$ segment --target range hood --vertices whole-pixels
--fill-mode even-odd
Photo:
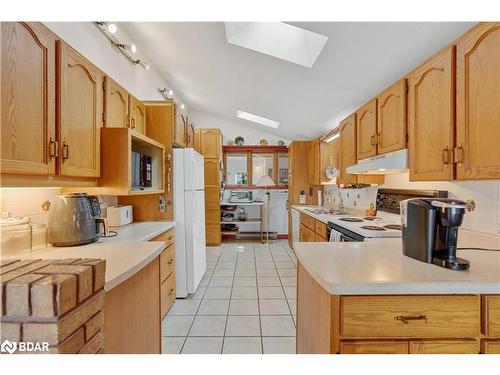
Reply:
[[[359,160],[357,164],[347,167],[345,171],[349,174],[390,174],[407,172],[409,167],[408,164],[408,148],[400,150]]]

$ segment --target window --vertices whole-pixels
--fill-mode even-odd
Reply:
[[[235,153],[226,155],[226,183],[229,185],[248,185],[248,171],[247,173],[248,164],[247,166],[248,157],[246,153]]]
[[[269,151],[257,146],[259,149],[251,149],[249,145],[246,150],[236,150],[228,146],[229,149],[224,151],[225,179],[227,187],[236,186],[244,186],[248,187],[255,186],[263,176],[269,176],[277,186],[284,187],[288,186],[288,173],[289,169],[288,154],[285,150],[281,149],[275,150],[271,148]]]
[[[281,185],[288,185],[289,164],[288,163],[288,154],[287,154],[282,153],[278,154],[278,184]]]
[[[276,182],[274,178],[274,154],[252,153],[252,185],[256,185],[260,179],[262,177],[266,175],[268,176]]]

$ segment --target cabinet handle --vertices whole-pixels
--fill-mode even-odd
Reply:
[[[443,150],[442,158],[443,164],[444,167],[448,167],[449,163],[449,149],[447,145]]]
[[[125,122],[125,126],[128,128],[132,127],[131,126],[131,119],[130,114],[127,114],[126,117]]]
[[[462,167],[464,158],[464,151],[463,146],[460,142],[457,147],[454,148],[454,152],[453,159],[454,157],[454,162],[459,164],[457,165],[460,167]]]
[[[171,236],[166,239],[169,241],[171,241],[173,238],[173,236]]]
[[[131,128],[134,129],[135,127],[135,118],[131,118]]]
[[[409,321],[425,320],[425,323],[427,323],[429,318],[428,317],[427,315],[410,316],[406,316],[400,315],[394,317],[394,320],[399,321],[401,321],[406,324],[409,324]]]
[[[63,151],[62,149],[63,157],[63,161],[69,159],[69,145],[65,142],[63,142]]]
[[[49,156],[51,159],[59,157],[59,145],[57,141],[53,138],[51,136],[49,143]]]
[[[168,292],[168,296],[172,296],[174,292],[174,289],[170,289],[169,294]]]
[[[371,145],[377,145],[377,137],[379,136],[375,135],[372,135],[371,138]]]
[[[170,265],[173,263],[173,259],[171,259],[166,263]]]

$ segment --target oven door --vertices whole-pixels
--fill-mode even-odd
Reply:
[[[364,242],[364,237],[345,228],[329,221],[328,225],[329,235],[329,242]]]

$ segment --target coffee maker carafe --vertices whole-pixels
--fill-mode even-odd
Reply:
[[[423,199],[417,198],[401,202],[403,254],[426,263],[432,263],[442,267],[454,270],[465,270],[469,268],[469,261],[456,257],[458,233],[458,228],[462,223],[466,208],[466,203],[460,200],[440,198]]]

